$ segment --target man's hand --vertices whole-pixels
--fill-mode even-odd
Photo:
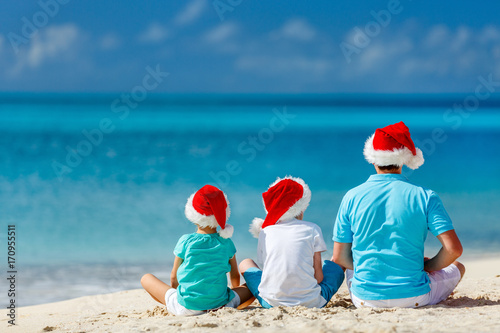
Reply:
[[[424,271],[428,271],[426,269],[426,262],[430,260],[430,258],[428,257],[424,257],[424,261],[423,259],[424,263]]]
[[[426,260],[424,259],[424,270],[427,272],[431,272],[443,269],[453,263],[457,259],[462,255],[463,249],[459,239],[454,230],[449,230],[437,236],[442,245],[441,249],[436,256],[431,259]]]

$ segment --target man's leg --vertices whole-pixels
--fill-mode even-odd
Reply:
[[[454,263],[445,268],[441,270],[428,273],[430,281],[431,281],[430,285],[431,289],[430,293],[430,297],[428,305],[433,305],[438,303],[446,299],[454,290],[461,280],[465,273],[465,266],[459,262],[455,261]]]
[[[459,270],[461,274],[461,277],[462,279],[465,274],[466,270],[465,266],[461,263],[457,261],[456,261],[452,264],[458,267],[456,268],[460,269]]]
[[[356,304],[358,300],[357,297],[355,300],[352,296],[351,286],[352,284],[352,278],[354,275],[354,271],[351,269],[346,269],[345,272],[345,284],[347,285],[347,289],[349,292],[349,297],[351,298],[352,304],[353,304],[357,307],[359,306]]]

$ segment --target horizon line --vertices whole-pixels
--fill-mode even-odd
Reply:
[[[163,92],[161,93],[149,93],[146,99],[140,104],[191,105],[274,105],[333,106],[380,106],[431,107],[452,106],[456,104],[464,104],[466,100],[470,96],[477,99],[482,107],[500,107],[500,93],[493,93],[487,98],[481,100],[476,97],[474,93],[349,93],[222,93],[173,93]],[[110,103],[124,94],[129,92],[51,92],[0,92],[0,104],[30,104],[34,103],[53,104],[95,104]]]

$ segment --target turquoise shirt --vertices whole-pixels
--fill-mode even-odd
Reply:
[[[223,239],[218,233],[210,234],[203,234],[194,233],[183,235],[179,240],[174,250],[174,254],[184,260],[177,271],[177,277],[179,284],[177,290],[179,303],[188,309],[193,310],[207,310],[216,308],[226,305],[234,296],[234,292],[228,286],[227,273],[231,271],[229,260],[235,255],[236,251],[234,244],[231,239]]]
[[[351,290],[359,299],[370,300],[398,299],[423,295],[430,291],[428,274],[423,270],[424,255],[424,243],[429,229],[436,236],[453,228],[452,223],[437,194],[430,190],[410,183],[402,174],[377,174],[369,177],[366,182],[348,192],[343,199],[339,209],[334,229],[333,241],[343,243],[352,243],[354,270]]]

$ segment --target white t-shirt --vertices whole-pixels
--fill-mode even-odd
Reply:
[[[322,252],[326,250],[326,245],[323,238],[321,230],[316,224],[295,219],[290,221],[282,222],[263,228],[259,235],[258,248],[258,259],[263,271],[259,290],[260,296],[272,306],[290,306],[321,307],[327,302],[321,295],[321,289],[314,276],[313,257],[315,252]]]

